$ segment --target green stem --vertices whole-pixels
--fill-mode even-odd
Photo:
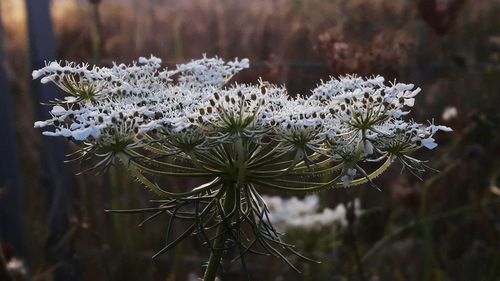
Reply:
[[[203,281],[214,281],[216,277],[217,273],[222,257],[227,237],[225,233],[227,229],[227,224],[223,222],[217,227],[216,235],[216,239],[213,246],[213,250],[211,253],[207,267],[204,276]],[[226,189],[223,207],[224,214],[221,214],[221,217],[226,217],[225,219],[230,219],[225,216],[233,211],[235,200],[235,196],[234,185],[227,185]]]

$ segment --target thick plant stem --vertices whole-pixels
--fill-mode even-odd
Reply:
[[[214,281],[219,267],[222,256],[224,244],[225,242],[225,235],[220,235],[216,240],[214,244],[214,250],[211,254],[209,260],[204,276],[203,281]],[[219,233],[219,231],[221,227],[219,226],[217,233]]]
[[[227,223],[221,223],[217,228],[216,235],[216,239],[213,245],[213,250],[210,256],[209,260],[204,276],[203,281],[214,281],[216,277],[217,273],[222,257],[225,246],[225,243],[227,238],[227,234],[223,233],[227,230]],[[224,215],[225,216],[233,211],[235,200],[235,194],[234,185],[227,185],[226,189],[223,207]]]

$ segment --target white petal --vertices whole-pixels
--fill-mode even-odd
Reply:
[[[69,129],[73,131],[74,130],[75,130],[79,129],[82,125],[78,123],[72,123],[69,128]]]
[[[421,88],[417,88],[409,94],[406,94],[405,97],[408,98],[412,98],[416,96],[421,90]]]
[[[53,132],[49,131],[46,131],[42,132],[42,135],[47,136],[60,136],[60,133]]]
[[[59,63],[55,61],[52,61],[49,65],[48,67],[51,68],[59,68],[61,67]]]
[[[427,138],[422,140],[422,145],[427,148],[431,150],[438,146],[436,142],[435,144],[435,140],[431,137]]]
[[[434,133],[440,130],[446,132],[451,132],[454,130],[451,128],[446,126],[440,125],[435,125],[431,127],[431,128],[432,133]]]
[[[43,74],[42,70],[34,70],[32,73],[32,77],[34,80],[39,78],[39,77],[43,75]]]
[[[92,128],[88,127],[88,128],[76,130],[71,133],[71,134],[74,139],[78,141],[82,141],[88,138],[92,131]]]
[[[63,114],[66,113],[66,109],[64,107],[57,105],[53,107],[51,111],[52,114],[58,116]]]
[[[406,105],[410,107],[413,107],[415,103],[415,98],[406,98],[404,101],[404,105]]]
[[[34,123],[34,128],[40,128],[44,127],[48,125],[48,122],[44,121],[38,121]]]
[[[384,82],[384,77],[380,76],[377,76],[377,77],[370,79],[368,79],[368,81],[374,84],[380,84]]]
[[[410,111],[406,111],[396,110],[393,115],[396,118],[400,118],[402,116],[406,115],[410,113]]]
[[[92,127],[92,129],[90,133],[90,134],[93,138],[97,138],[99,137],[101,133],[100,129],[99,129],[96,127]]]
[[[69,137],[73,134],[72,133],[69,129],[61,129],[59,132],[61,133],[58,135],[61,135],[65,137]]]
[[[239,66],[242,68],[249,68],[249,59],[245,58],[240,61],[239,62]]]
[[[439,130],[446,132],[452,132],[453,130],[451,127],[445,126],[440,125],[439,128]]]
[[[414,85],[413,84],[409,84],[399,83],[395,85],[396,89],[400,91],[408,91],[412,89],[413,89]]]

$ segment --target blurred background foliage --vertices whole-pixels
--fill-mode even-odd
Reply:
[[[435,121],[455,128],[453,133],[440,136],[438,150],[420,155],[441,173],[427,173],[422,181],[396,166],[377,181],[381,191],[366,186],[320,193],[322,207],[349,203],[360,197],[363,213],[357,217],[347,208],[348,227],[342,230],[292,231],[284,237],[301,251],[321,261],[320,265],[295,261],[304,274],[296,274],[280,261],[267,257],[254,256],[249,260],[251,275],[256,280],[348,280],[371,281],[413,280],[430,281],[500,281],[500,188],[500,0],[182,0],[52,0],[50,4],[57,59],[70,60],[108,65],[113,61],[130,62],[140,56],[156,55],[169,65],[201,57],[204,53],[225,58],[248,57],[252,66],[234,79],[240,82],[253,82],[259,77],[274,83],[285,85],[292,94],[307,93],[320,79],[351,73],[362,75],[381,74],[388,79],[414,83],[423,89],[412,115],[417,121],[435,117]],[[3,66],[14,101],[14,118],[20,166],[21,216],[21,247],[2,240],[3,261],[22,259],[26,271],[15,271],[12,280],[191,280],[200,274],[208,253],[195,239],[154,260],[149,257],[163,244],[165,222],[157,221],[139,229],[142,216],[108,214],[103,210],[144,207],[155,197],[136,186],[123,171],[113,170],[103,175],[86,174],[73,177],[68,198],[62,198],[72,207],[63,214],[67,219],[64,236],[59,238],[55,246],[47,242],[54,228],[48,223],[50,195],[39,182],[42,175],[41,154],[44,144],[40,132],[32,128],[37,115],[37,97],[32,88],[30,50],[25,0],[0,0],[3,27]],[[244,280],[239,263],[225,264],[221,280]],[[169,181],[174,190],[195,184],[188,181]],[[65,257],[48,258],[57,247],[64,247]],[[0,205],[3,199],[10,190],[1,186]],[[82,168],[68,163],[75,172]],[[10,231],[8,227],[0,232],[4,235]],[[66,274],[57,274],[66,267]],[[34,1],[41,5],[49,1]]]

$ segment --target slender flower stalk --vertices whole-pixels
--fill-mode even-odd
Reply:
[[[280,234],[271,223],[269,211],[261,194],[265,190],[301,194],[368,183],[374,185],[373,180],[397,160],[413,173],[418,174],[426,168],[425,162],[412,157],[412,153],[421,148],[434,149],[437,145],[433,136],[439,131],[452,131],[447,127],[432,124],[425,125],[405,119],[420,89],[411,84],[387,83],[379,76],[367,78],[348,76],[323,82],[308,96],[289,97],[285,88],[259,80],[256,85],[228,83],[235,74],[250,66],[247,59],[225,62],[218,58],[204,58],[176,66],[174,70],[162,69],[160,59],[150,56],[130,65],[116,64],[108,68],[68,62],[52,62],[42,69],[33,71],[33,79],[40,78],[42,83],[53,82],[67,94],[63,99],[53,101],[50,119],[36,122],[35,127],[53,129],[42,132],[47,136],[64,136],[82,147],[71,156],[90,170],[104,171],[112,165],[119,164],[146,188],[161,197],[152,208],[116,211],[150,213],[145,222],[162,215],[169,216],[166,244],[155,256],[165,253],[187,237],[197,235],[212,252],[203,280],[215,280],[221,259],[239,259],[246,271],[245,255],[251,253],[267,253],[281,258],[298,271],[284,256],[287,251],[306,259],[290,245],[282,241]],[[192,189],[176,192],[159,185],[157,178],[178,177],[200,178],[204,183]],[[176,221],[188,222],[188,229],[178,237],[171,237],[171,228]],[[231,248],[237,249],[237,257],[228,256]]]

